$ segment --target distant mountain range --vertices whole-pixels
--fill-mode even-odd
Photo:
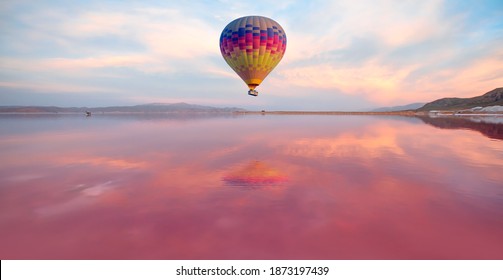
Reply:
[[[384,107],[374,109],[370,112],[387,112],[410,111],[424,112],[425,111],[451,111],[466,110],[475,108],[475,111],[480,112],[501,111],[499,106],[503,106],[503,87],[501,88],[497,88],[480,96],[468,98],[443,98],[427,103],[414,103],[400,106]]]
[[[425,103],[410,103],[412,104],[402,105],[400,106],[384,107],[377,108],[372,110],[372,112],[389,112],[400,111],[411,110],[415,110],[425,105]]]
[[[196,105],[184,103],[153,103],[149,104],[129,106],[92,107],[67,107],[45,106],[0,106],[0,113],[82,113],[86,112],[97,113],[176,113],[220,113],[240,111],[244,111],[244,109],[232,107],[226,107],[222,108],[209,106]]]
[[[142,105],[126,106],[94,107],[67,107],[45,106],[0,106],[0,113],[83,113],[87,112],[96,113],[214,113],[243,112],[247,110],[234,107],[216,107],[190,104],[186,103],[151,103]],[[385,107],[374,109],[370,112],[380,113],[393,112],[404,113],[424,112],[436,110],[441,111],[451,111],[466,110],[470,109],[475,112],[491,112],[502,111],[503,101],[503,87],[495,89],[480,96],[468,98],[443,98],[427,103],[414,103],[401,106]]]
[[[417,109],[417,111],[447,110],[462,110],[477,107],[503,106],[503,87],[497,88],[484,94],[483,95],[469,98],[444,98],[436,100],[432,102],[427,103],[423,106]]]

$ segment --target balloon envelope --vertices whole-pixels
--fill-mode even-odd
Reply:
[[[287,41],[285,32],[281,26],[275,21],[266,17],[258,16],[248,16],[236,19],[227,25],[222,32],[220,38],[220,49],[223,57],[230,67],[236,72],[252,91],[258,86],[280,61],[285,53]]]

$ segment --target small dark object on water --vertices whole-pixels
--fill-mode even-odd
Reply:
[[[90,111],[86,111],[86,115],[87,117],[91,116],[91,112]]]

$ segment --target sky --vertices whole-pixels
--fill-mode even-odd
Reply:
[[[444,97],[470,97],[480,95],[503,85],[503,1],[444,1],[440,0],[404,1],[356,1],[352,0],[330,1],[272,1],[268,0],[172,1],[40,1],[4,0],[0,3],[0,105],[106,106],[180,102],[221,107],[238,107],[247,109],[286,110],[364,110],[379,107],[431,101]],[[260,15],[274,19],[284,28],[288,39],[286,52],[281,62],[257,89],[260,93],[258,97],[247,96],[248,88],[226,63],[220,54],[219,37],[225,26],[234,19],[249,15]]]

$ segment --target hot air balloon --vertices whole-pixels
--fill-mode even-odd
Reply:
[[[234,20],[227,25],[222,32],[220,38],[220,49],[223,57],[227,63],[241,78],[249,87],[248,95],[258,96],[258,92],[255,89],[277,65],[280,61],[285,53],[287,40],[285,32],[281,26],[275,21],[266,17],[258,16],[246,16]]]

